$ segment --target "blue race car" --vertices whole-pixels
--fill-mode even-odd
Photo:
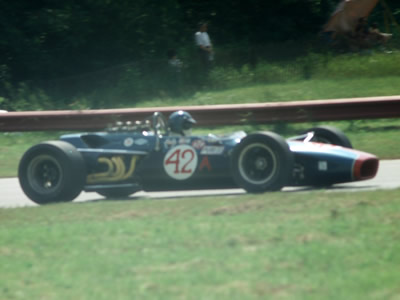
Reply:
[[[334,184],[369,179],[374,177],[377,173],[379,162],[376,156],[352,149],[351,142],[342,132],[333,127],[324,126],[312,128],[301,135],[286,139],[273,132],[257,132],[248,135],[243,131],[221,136],[211,134],[203,136],[191,135],[191,128],[196,122],[188,112],[178,111],[171,114],[167,121],[161,113],[156,112],[147,119],[133,123],[118,124],[103,132],[61,135],[60,140],[43,142],[32,147],[24,154],[20,162],[18,173],[20,184],[26,195],[33,201],[39,204],[74,200],[83,190],[95,192],[108,198],[117,198],[126,197],[140,190],[151,191],[197,189],[242,188],[251,193],[280,190],[283,186],[328,186]]]

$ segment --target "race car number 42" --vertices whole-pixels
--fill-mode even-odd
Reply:
[[[198,161],[198,157],[196,152],[194,148],[188,145],[178,145],[168,151],[164,158],[164,169],[169,176],[177,180],[183,180],[187,179],[192,176],[195,171],[197,167]]]

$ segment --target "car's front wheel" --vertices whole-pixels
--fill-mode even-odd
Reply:
[[[82,156],[75,147],[68,143],[61,141],[48,141],[31,147],[23,156],[19,165],[18,175],[20,184],[25,194],[33,201],[39,204],[45,204],[49,203],[71,201],[79,195],[82,190],[86,180],[86,173],[85,164]]]
[[[292,173],[294,161],[293,154],[290,150],[286,141],[280,136],[271,132],[261,132],[249,135],[242,140],[233,150],[231,162],[233,177],[237,184],[248,192],[257,193],[268,191],[275,191],[280,189],[289,182]]]

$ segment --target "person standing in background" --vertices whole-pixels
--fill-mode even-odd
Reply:
[[[208,69],[210,67],[211,63],[214,59],[214,54],[212,44],[209,36],[207,31],[208,29],[208,23],[206,22],[200,22],[198,26],[198,30],[195,34],[195,42],[198,49],[199,54],[200,62],[202,66]]]

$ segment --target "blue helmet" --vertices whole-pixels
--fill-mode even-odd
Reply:
[[[180,110],[175,112],[170,115],[168,121],[168,125],[171,131],[171,132],[176,133],[182,135],[189,135],[186,133],[190,131],[192,127],[196,122],[188,112]]]

